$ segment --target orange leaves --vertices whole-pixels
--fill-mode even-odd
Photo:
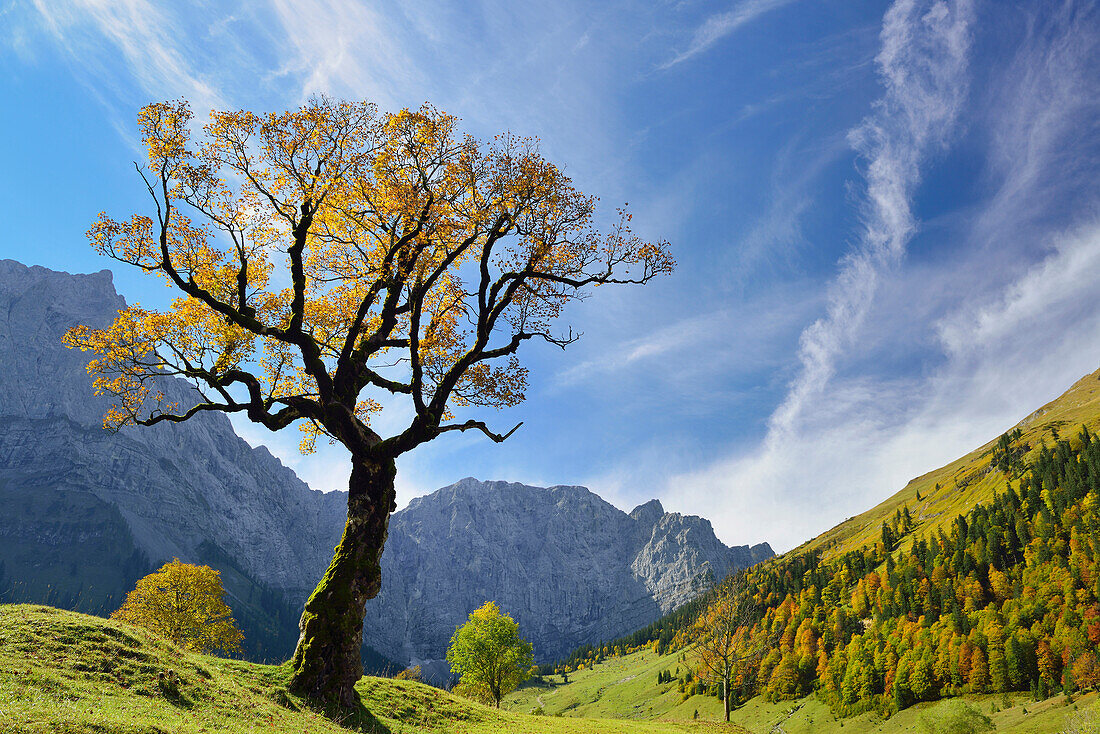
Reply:
[[[148,217],[134,214],[128,222],[117,222],[108,217],[105,212],[101,212],[96,221],[85,234],[94,248],[100,254],[144,268],[155,268],[160,259],[159,244],[153,236],[153,221]]]
[[[159,378],[170,375],[190,376],[187,369],[206,369],[212,374],[224,374],[227,370],[236,368],[251,358],[255,339],[252,333],[228,322],[194,299],[177,299],[169,312],[149,311],[136,305],[120,310],[115,322],[106,329],[77,326],[67,332],[63,341],[69,346],[96,353],[97,357],[88,363],[88,371],[94,378],[96,394],[113,396],[116,402],[104,419],[104,427],[111,429],[134,423],[143,415],[172,412],[180,406],[167,401],[159,386]]]
[[[99,356],[88,363],[88,373],[94,376],[94,385],[97,395],[111,395],[116,401],[104,418],[104,427],[113,430],[130,423],[148,401],[159,406],[164,403],[164,395],[156,387],[154,377],[165,365],[155,351],[160,338],[159,332],[162,327],[155,315],[135,305],[119,311],[117,319],[109,328],[104,330],[81,326],[72,327],[62,339],[68,346],[94,352]]]
[[[187,102],[182,100],[145,105],[139,113],[138,121],[150,166],[155,170],[173,170],[186,155],[186,147],[189,140],[188,124],[192,118],[192,113]]]
[[[187,377],[203,392],[206,408],[239,410],[275,429],[303,418],[307,451],[318,434],[377,445],[368,425],[388,392],[411,397],[417,416],[392,449],[401,452],[456,426],[442,426],[460,406],[509,407],[524,400],[528,375],[515,354],[521,344],[535,337],[564,347],[577,337],[552,331],[566,304],[602,283],[644,283],[674,266],[665,243],[647,243],[631,233],[625,208],[610,233],[602,234],[592,225],[596,199],[579,192],[562,170],[541,156],[535,139],[503,135],[486,144],[458,133],[458,119],[428,105],[381,116],[372,104],[317,98],[286,112],[213,111],[196,145],[190,139],[192,112],[185,101],[148,104],[138,117],[150,164],[143,176],[155,203],[155,217],[136,215],[123,223],[102,215],[87,234],[100,253],[159,275],[184,294],[165,314],[129,308],[110,329],[72,332],[70,343],[98,353],[91,366],[98,389],[119,399],[107,423],[147,422],[169,409],[152,386],[163,374]]]
[[[1074,661],[1072,668],[1073,681],[1080,689],[1086,691],[1100,687],[1100,661],[1095,653],[1087,650]]]
[[[257,193],[255,204],[275,216],[291,221],[303,200],[320,204],[335,190],[357,176],[377,146],[379,130],[375,106],[365,102],[353,103],[318,97],[296,110],[259,115],[246,111],[227,112],[215,111],[204,129],[205,137],[198,159],[211,171],[224,170],[234,178],[243,178],[242,190]]]
[[[462,380],[453,393],[452,403],[457,407],[473,405],[502,408],[517,405],[524,400],[527,383],[528,370],[520,365],[519,360],[513,355],[505,366],[491,367],[486,361],[473,364],[465,373]]]

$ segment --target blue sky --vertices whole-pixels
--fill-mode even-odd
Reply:
[[[75,273],[106,268],[82,236],[100,209],[121,217],[146,206],[134,171],[137,109],[148,101],[184,97],[199,111],[215,108],[286,109],[315,93],[372,100],[388,111],[428,101],[461,117],[466,130],[482,138],[506,130],[541,137],[543,152],[608,207],[629,201],[640,234],[670,241],[680,266],[673,276],[638,290],[604,288],[565,316],[585,337],[565,352],[540,344],[527,350],[532,383],[526,404],[492,417],[499,426],[525,425],[502,446],[471,435],[445,436],[400,460],[399,502],[465,477],[587,486],[624,509],[657,496],[669,510],[705,515],[728,544],[767,541],[783,551],[890,495],[912,478],[996,436],[1100,364],[1100,19],[1095,2],[766,0],[651,2],[359,2],[352,0],[162,3],[145,0],[39,0],[0,4],[0,140],[5,141],[0,193],[6,212],[0,256]],[[317,489],[343,488],[347,456],[336,447],[300,457],[297,432],[276,435],[238,421],[237,430],[253,444],[264,443]],[[132,302],[163,304],[166,288],[114,267],[117,289]],[[381,428],[408,417],[397,405]]]

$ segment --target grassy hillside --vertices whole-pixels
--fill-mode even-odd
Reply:
[[[731,723],[748,732],[763,734],[782,731],[786,734],[896,734],[950,731],[991,731],[1036,734],[1062,731],[1077,719],[1100,722],[1100,704],[1095,693],[1068,699],[1061,695],[1037,703],[1026,695],[975,695],[914,706],[886,719],[871,712],[845,718],[836,716],[829,706],[814,696],[770,703],[759,695],[733,711]],[[514,712],[528,712],[540,706],[547,715],[681,721],[720,721],[723,715],[721,699],[708,695],[692,695],[684,701],[675,682],[657,685],[657,673],[664,670],[685,672],[692,660],[682,660],[680,651],[660,656],[648,649],[609,659],[590,668],[568,674],[569,682],[564,684],[560,675],[544,677],[542,682],[530,682],[505,698],[501,706]],[[951,729],[962,718],[977,724],[975,729]],[[982,727],[980,716],[989,720],[989,726]]]
[[[892,497],[783,556],[744,572],[740,597],[749,598],[760,612],[745,645],[764,652],[736,674],[741,695],[759,694],[739,708],[735,720],[750,730],[825,731],[853,726],[859,731],[904,731],[907,726],[939,731],[936,717],[969,717],[1015,731],[1059,731],[1067,714],[1095,697],[1072,701],[1072,694],[1100,688],[1100,439],[1100,371],[1080,380],[1065,394],[1030,415],[1010,431],[947,466],[916,479]],[[507,704],[523,711],[538,705],[548,713],[621,717],[718,718],[720,710],[717,685],[699,682],[692,660],[674,652],[659,658],[654,651],[683,646],[684,620],[668,626],[654,647],[616,658],[617,646],[596,647],[569,663],[571,683],[533,686],[512,695]],[[671,682],[657,683],[661,670],[673,673]]]
[[[533,734],[680,734],[684,732],[735,732],[741,729],[708,723],[605,721],[536,716],[490,709],[423,684],[379,678],[363,678],[358,687],[365,710],[339,724],[306,707],[303,701],[286,693],[289,669],[188,653],[139,628],[114,621],[43,606],[0,605],[0,733],[95,732],[99,734],[230,732],[321,732],[371,731],[380,733],[499,734],[522,732]],[[158,674],[171,670],[179,676],[176,688],[158,682]]]
[[[136,545],[130,529],[116,507],[98,499],[88,491],[41,487],[28,488],[18,474],[0,479],[0,569],[0,603],[22,603],[43,604],[105,617],[120,607],[137,580],[158,568]],[[239,566],[230,554],[208,541],[200,544],[190,562],[208,565],[219,571],[236,622],[245,635],[243,658],[262,662],[281,661],[291,657],[299,635],[298,626],[304,599],[290,600],[283,593],[256,580]],[[371,672],[399,670],[399,666],[364,644],[362,655],[365,668]]]
[[[853,517],[783,555],[788,558],[815,549],[830,558],[875,542],[878,538],[881,524],[907,505],[921,535],[945,526],[977,504],[992,499],[994,492],[1005,491],[1006,477],[1002,472],[988,472],[989,458],[999,438],[993,436],[990,441],[949,464],[912,480],[901,490],[865,512]],[[1059,439],[1076,435],[1083,425],[1092,433],[1100,433],[1100,369],[1080,379],[1062,395],[1030,414],[1015,426],[1022,432],[1021,442],[1031,447],[1024,460],[1034,459],[1042,445],[1052,445]]]

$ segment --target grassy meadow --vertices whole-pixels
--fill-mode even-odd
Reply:
[[[445,734],[678,734],[685,732],[740,732],[740,728],[705,722],[610,721],[528,715],[506,710],[498,711],[416,682],[366,677],[357,685],[364,709],[337,721],[307,707],[302,700],[287,693],[288,667],[263,665],[186,652],[142,629],[116,621],[35,605],[4,605],[0,607],[0,733],[75,734],[80,731],[101,734],[180,734],[230,732],[338,733],[352,731],[403,734],[426,732]],[[173,671],[179,679],[175,687],[158,681],[158,674]]]
[[[827,705],[813,696],[793,701],[769,702],[759,695],[733,711],[731,718],[732,730],[764,734],[888,734],[990,731],[1030,734],[1061,732],[1078,719],[1096,721],[1095,731],[1100,731],[1100,705],[1096,692],[1070,699],[1060,695],[1038,703],[1022,694],[969,696],[916,705],[885,720],[871,712],[848,718],[837,718]],[[529,712],[539,706],[548,715],[610,719],[655,719],[668,722],[692,722],[721,721],[724,712],[719,698],[697,694],[684,700],[675,682],[657,685],[657,674],[662,670],[685,670],[690,660],[682,662],[680,651],[660,656],[647,649],[620,657],[610,658],[590,668],[568,674],[569,682],[563,685],[561,675],[543,677],[543,682],[531,681],[505,698],[501,706],[515,712]],[[958,728],[960,721],[969,721],[972,728]]]

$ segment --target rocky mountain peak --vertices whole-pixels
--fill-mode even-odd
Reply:
[[[658,499],[653,499],[639,505],[630,512],[629,516],[640,524],[646,526],[653,526],[665,513],[663,506]]]
[[[645,625],[695,597],[714,577],[755,562],[748,546],[729,548],[717,540],[707,519],[665,512],[659,500],[646,501],[628,515],[584,487],[566,485],[543,488],[517,483],[466,478],[413,501],[391,518],[389,538],[382,560],[382,594],[368,604],[365,637],[373,647],[396,660],[412,661],[429,668],[442,657],[455,626],[486,600],[493,600],[514,617],[532,642],[539,660],[552,660],[587,642],[613,639]]]

